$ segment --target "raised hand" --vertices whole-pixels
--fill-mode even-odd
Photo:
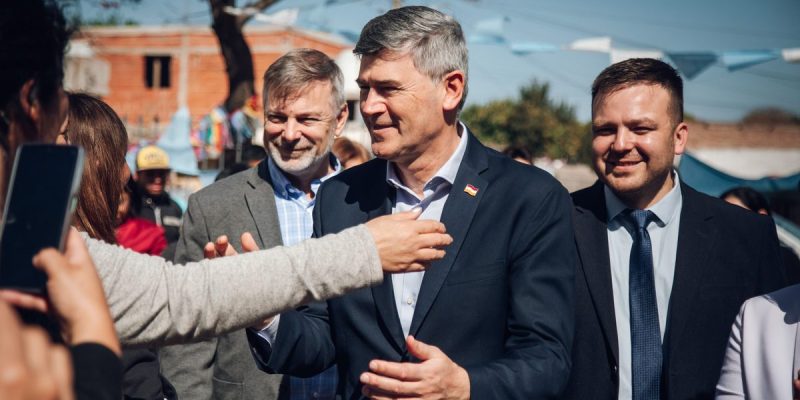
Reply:
[[[234,247],[230,244],[227,235],[221,235],[213,242],[208,242],[204,247],[204,257],[210,259],[238,254]],[[249,232],[246,232],[241,235],[240,239],[242,246],[244,252],[251,252],[260,250],[254,238]]]
[[[369,221],[366,225],[375,241],[384,271],[392,273],[424,270],[430,262],[443,258],[445,254],[444,247],[452,243],[452,237],[446,233],[445,225],[440,222],[431,220],[416,220],[422,211],[415,210],[379,217]]]

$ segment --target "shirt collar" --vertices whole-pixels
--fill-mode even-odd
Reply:
[[[277,166],[271,157],[267,157],[268,168],[272,182],[273,189],[276,194],[282,198],[287,199],[295,199],[303,196],[304,192],[293,185],[282,170]],[[311,189],[315,196],[318,189],[321,183],[341,172],[341,165],[334,155],[330,152],[329,157],[329,161],[334,170],[333,172],[311,182]]]
[[[447,182],[452,185],[455,180],[458,170],[465,154],[468,139],[467,131],[464,125],[459,120],[458,131],[460,134],[460,138],[458,146],[448,160],[426,184],[427,186],[436,180],[442,180]],[[386,181],[391,185],[397,188],[403,188],[411,192],[402,182],[394,167],[394,162],[388,161],[386,169]]]
[[[653,212],[657,218],[659,226],[667,226],[675,216],[682,203],[682,196],[680,188],[680,181],[677,172],[673,170],[674,184],[673,188],[658,202],[647,209]],[[604,185],[604,191],[608,221],[610,223],[616,219],[619,214],[629,208],[614,194],[608,186]]]

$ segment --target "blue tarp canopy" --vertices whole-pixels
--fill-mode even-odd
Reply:
[[[769,177],[753,180],[739,178],[725,173],[714,168],[704,163],[689,153],[682,154],[678,170],[681,180],[697,190],[712,196],[717,197],[727,190],[739,186],[748,186],[760,192],[765,193],[787,190],[797,190],[800,179],[800,173],[784,177]]]
[[[199,171],[195,154],[190,142],[191,120],[188,108],[182,106],[173,116],[169,125],[156,144],[168,153],[172,170],[182,174],[195,176],[199,175]]]

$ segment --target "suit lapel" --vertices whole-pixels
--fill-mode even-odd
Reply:
[[[386,335],[391,338],[396,350],[401,354],[405,354],[405,340],[395,302],[391,274],[384,273],[384,278],[382,284],[371,288],[376,311]],[[385,215],[391,214],[395,193],[394,189],[389,186],[385,179],[386,162],[382,160],[374,167],[376,172],[369,182],[365,182],[365,187],[362,193],[367,193],[368,196],[375,196],[376,198],[365,201],[366,204],[378,204],[378,207],[366,210],[364,222]]]
[[[704,276],[705,267],[709,254],[713,254],[717,237],[714,226],[711,222],[713,217],[700,203],[702,199],[694,190],[685,185],[681,184],[682,198],[682,204],[675,269],[669,307],[665,338],[666,357],[675,351],[677,341],[692,313],[693,305]]]
[[[456,177],[442,211],[441,222],[445,224],[447,231],[453,238],[453,243],[446,248],[446,254],[444,258],[432,264],[426,271],[421,285],[419,297],[414,312],[409,333],[415,335],[431,307],[458,255],[460,249],[479,204],[489,186],[489,182],[479,175],[489,167],[486,150],[468,130],[462,134],[468,135],[467,147]],[[467,194],[464,190],[468,184],[478,188],[477,192],[474,196]]]
[[[576,210],[574,219],[576,241],[581,262],[581,271],[586,281],[595,312],[597,315],[608,346],[612,352],[615,362],[618,362],[619,355],[612,284],[611,280],[610,259],[608,246],[607,215],[602,183],[598,182],[587,193],[587,201],[576,201]]]
[[[269,172],[267,160],[266,159],[259,164],[257,168],[250,171],[250,176],[247,181],[248,186],[245,190],[245,199],[250,213],[256,225],[258,239],[260,239],[262,248],[268,246],[282,245],[283,243],[279,226],[279,222],[273,189]]]

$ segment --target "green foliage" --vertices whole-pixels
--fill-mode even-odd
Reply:
[[[124,19],[118,14],[112,14],[105,17],[95,18],[82,21],[82,26],[137,26],[138,22],[134,20],[130,19]]]
[[[572,162],[588,162],[590,158],[590,147],[591,137],[589,125],[578,121],[574,107],[563,102],[556,102],[550,98],[548,84],[535,81],[521,88],[518,98],[493,101],[483,105],[473,105],[464,109],[460,118],[484,141],[507,145],[524,146],[537,156],[565,159]]]
[[[786,124],[800,124],[800,115],[794,113],[777,107],[765,107],[752,110],[742,118],[741,123],[746,124],[781,125]]]
[[[104,0],[97,2],[91,2],[83,0],[55,0],[61,6],[65,16],[72,28],[78,29],[82,26],[133,26],[140,24],[131,18],[124,18],[122,15],[124,7],[140,4],[141,0]],[[91,14],[93,10],[96,15],[91,18],[86,17],[83,12],[87,12]]]

